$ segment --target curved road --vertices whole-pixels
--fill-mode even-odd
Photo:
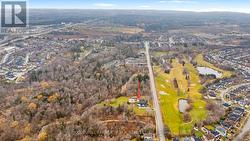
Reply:
[[[160,109],[159,102],[156,90],[154,77],[153,70],[151,65],[151,61],[149,51],[149,46],[150,48],[149,42],[145,42],[144,45],[145,43],[146,53],[147,63],[149,71],[150,83],[151,91],[153,98],[153,102],[155,110],[155,113],[156,127],[159,140],[160,141],[165,141],[164,130],[164,126],[162,118],[161,110]]]
[[[250,116],[249,118],[250,114],[248,114],[248,119],[245,124],[241,130],[240,134],[233,140],[236,141],[241,141],[244,137],[244,135],[250,131]]]
[[[248,114],[248,121],[247,119],[246,123],[241,130],[240,134],[234,139],[234,141],[238,141],[242,140],[243,136],[244,138],[245,133],[249,132],[250,130],[250,114]],[[221,98],[224,103],[225,103],[229,102],[225,99],[226,94],[233,90],[243,86],[250,85],[250,83],[244,83],[240,84],[233,86],[221,91]]]
[[[243,83],[241,84],[235,85],[224,90],[222,90],[220,91],[221,95],[220,93],[221,99],[223,102],[223,103],[227,103],[229,101],[225,100],[225,98],[226,94],[231,91],[238,88],[243,86],[250,85],[250,83]]]

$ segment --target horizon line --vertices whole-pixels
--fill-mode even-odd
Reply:
[[[209,11],[210,10],[205,11],[207,10],[202,11],[196,10],[174,10],[158,9],[124,9],[120,8],[122,9],[116,8],[118,9],[112,8],[109,9],[105,8],[101,9],[103,8],[29,8],[29,10],[104,10],[108,11],[109,10],[126,11],[132,10],[133,11],[161,11],[178,12],[185,12],[202,13],[235,13],[246,14],[250,14],[250,12],[234,11],[226,10],[218,11],[214,10],[213,12],[213,10]]]

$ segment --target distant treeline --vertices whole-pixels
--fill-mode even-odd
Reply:
[[[169,29],[173,29],[178,28],[184,26],[198,26],[208,24],[236,24],[244,26],[248,26],[250,22],[250,14],[237,13],[227,12],[206,12],[202,13],[190,12],[163,11],[151,11],[129,10],[58,10],[48,9],[44,10],[40,9],[32,10],[31,8],[30,13],[30,25],[51,24],[69,23],[71,22],[73,23],[86,22],[94,24],[105,24],[105,25],[109,24],[113,25],[113,24],[129,26],[138,26],[143,28],[147,31],[165,31]]]

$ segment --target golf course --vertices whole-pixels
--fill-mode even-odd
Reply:
[[[202,87],[199,81],[199,75],[197,70],[192,64],[185,60],[185,65],[181,64],[178,59],[172,59],[172,68],[169,73],[165,73],[161,67],[157,66],[154,67],[155,76],[156,84],[157,91],[160,99],[160,104],[162,112],[165,125],[170,129],[172,135],[176,136],[183,135],[187,135],[191,134],[191,132],[195,124],[202,121],[206,118],[207,114],[206,107],[206,102],[203,100],[202,95],[199,91]],[[180,112],[178,107],[179,103],[178,103],[180,99],[185,99],[189,101],[190,108],[187,112],[190,117],[190,121],[185,122],[184,118],[184,114]],[[183,72],[184,68],[188,71],[189,75],[189,79],[187,81],[186,76]],[[178,83],[178,89],[174,81]]]

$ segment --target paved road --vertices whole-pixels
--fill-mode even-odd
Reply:
[[[0,47],[3,47],[9,45],[10,43],[14,43],[18,41],[21,41],[27,39],[31,37],[39,37],[39,36],[47,34],[52,32],[53,31],[59,31],[68,27],[70,27],[73,25],[65,25],[65,26],[55,29],[50,29],[43,31],[42,31],[39,33],[35,33],[28,35],[26,35],[22,37],[10,40],[11,41],[8,41],[5,43],[0,44]],[[76,23],[75,25],[77,25]]]
[[[149,71],[150,82],[151,92],[153,96],[153,101],[155,112],[156,127],[159,140],[160,141],[165,141],[164,130],[164,126],[162,118],[161,110],[160,109],[159,102],[156,90],[154,77],[153,70],[151,65],[151,61],[149,51],[149,42],[145,42],[144,45],[145,43],[146,53],[147,63]]]
[[[250,114],[248,114],[248,118],[245,124],[241,130],[240,134],[236,137],[235,137],[234,141],[241,141],[244,137],[244,135],[250,131]]]
[[[233,86],[221,91],[221,98],[224,103],[230,103],[229,101],[225,99],[226,94],[227,94],[231,91],[240,87],[250,85],[250,83],[243,83],[241,84],[240,84]],[[242,139],[246,133],[250,130],[250,117],[248,113],[248,119],[246,123],[241,130],[240,134],[236,137],[235,137],[234,141],[238,141],[242,140]]]
[[[228,88],[224,90],[221,90],[220,92],[221,94],[220,95],[223,102],[226,103],[228,102],[231,103],[225,99],[226,94],[227,94],[231,91],[238,88],[243,86],[250,85],[250,83],[243,83],[241,84],[235,85]]]

